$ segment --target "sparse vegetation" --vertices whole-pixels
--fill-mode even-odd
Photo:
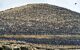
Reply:
[[[39,34],[67,34],[65,33],[70,34],[80,34],[80,26],[79,28],[80,22],[79,24],[80,20],[80,14],[67,9],[52,5],[46,4],[28,4],[28,5],[20,7],[19,7],[12,9],[7,10],[2,12],[0,12],[0,27],[1,29],[0,34],[5,34],[3,33],[8,34],[6,33],[15,34],[36,34],[34,35]]]
[[[68,45],[73,45],[69,47],[71,47],[77,45],[77,46],[80,45],[80,13],[74,12],[68,9],[60,7],[54,5],[44,4],[29,4],[24,6],[13,8],[3,11],[0,12],[0,40],[8,40],[8,41],[12,40],[19,41],[23,41],[27,43],[37,44],[38,47],[38,44],[41,44],[40,47],[44,44],[45,44],[44,47],[48,48],[48,46],[46,46],[46,44],[54,46],[53,47],[54,49],[57,44],[57,46],[62,45],[64,49],[65,48],[67,48],[63,46]]]

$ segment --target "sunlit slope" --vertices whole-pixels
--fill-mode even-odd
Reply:
[[[45,4],[29,4],[24,6],[23,6],[10,9],[0,12],[0,34],[31,34],[29,35],[34,34],[32,35],[39,34],[43,34],[41,35],[46,34],[63,34],[61,35],[66,34],[80,34],[80,14],[64,8],[53,5]]]

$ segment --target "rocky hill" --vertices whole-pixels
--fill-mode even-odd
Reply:
[[[0,34],[80,34],[80,13],[74,12],[68,9],[60,7],[54,5],[44,4],[27,4],[27,5],[19,7],[13,8],[3,11],[0,12]]]

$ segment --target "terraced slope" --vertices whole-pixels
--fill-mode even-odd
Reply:
[[[80,34],[80,14],[64,8],[53,5],[45,4],[29,4],[27,5],[11,9],[1,12],[0,13],[0,34]]]

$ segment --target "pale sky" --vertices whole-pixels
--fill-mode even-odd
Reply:
[[[79,12],[80,14],[80,0],[0,0],[0,11],[1,11],[11,8],[17,7],[31,3],[46,3],[59,6],[62,7],[69,9],[73,11]],[[74,4],[77,3],[76,5]]]

